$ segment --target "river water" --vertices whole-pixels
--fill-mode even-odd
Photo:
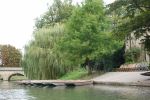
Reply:
[[[136,87],[118,86],[108,86],[104,85],[88,86],[81,86],[72,88],[62,87],[46,88],[34,87],[20,86],[13,82],[0,82],[0,100],[150,100],[150,88],[146,87]]]

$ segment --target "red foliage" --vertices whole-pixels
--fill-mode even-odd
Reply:
[[[7,67],[19,67],[20,65],[21,60],[22,56],[21,52],[17,49],[14,47],[10,45],[0,45],[0,66]]]

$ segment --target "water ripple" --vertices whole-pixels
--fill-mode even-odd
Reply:
[[[31,96],[30,97],[27,93],[27,90],[21,89],[0,89],[0,100],[35,100],[35,98]]]

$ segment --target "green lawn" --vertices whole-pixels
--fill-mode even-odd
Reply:
[[[66,74],[59,79],[66,80],[76,80],[81,78],[82,77],[86,76],[88,72],[84,69],[79,68],[79,69],[73,71]]]
[[[93,73],[89,75],[87,71],[87,70],[80,68],[78,69],[73,71],[66,74],[59,79],[66,80],[74,80],[81,79],[86,80],[91,79],[100,75],[104,74],[104,72],[93,72]]]

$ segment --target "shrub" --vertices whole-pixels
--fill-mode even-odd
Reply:
[[[128,63],[134,63],[139,61],[140,52],[140,48],[135,47],[137,48],[132,48],[126,51],[125,56],[125,62]]]

